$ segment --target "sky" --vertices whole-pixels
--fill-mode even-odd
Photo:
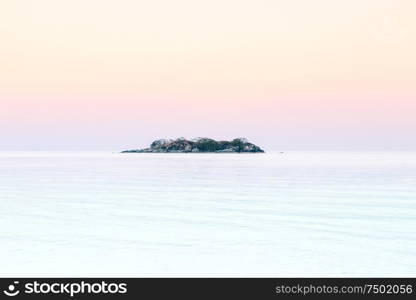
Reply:
[[[416,150],[416,0],[250,0],[151,0],[7,0],[0,3],[0,150],[122,150],[147,146],[154,138],[209,137],[219,139],[244,137],[268,150]]]

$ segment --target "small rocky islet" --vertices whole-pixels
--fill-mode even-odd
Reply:
[[[179,138],[175,140],[169,139],[162,139],[156,140],[151,144],[149,148],[122,151],[122,153],[265,153],[260,147],[249,142],[244,138],[237,138],[230,141],[218,141],[208,138],[200,138],[189,140],[183,138]]]

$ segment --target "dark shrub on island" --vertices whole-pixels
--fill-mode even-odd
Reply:
[[[218,141],[208,138],[199,138],[191,140],[187,140],[184,138],[179,138],[175,140],[170,140],[162,139],[154,141],[149,148],[134,150],[126,150],[121,153],[202,153],[206,152],[225,153],[241,153],[245,152],[254,153],[263,153],[264,151],[259,147],[249,142],[244,138],[237,138],[230,141]]]

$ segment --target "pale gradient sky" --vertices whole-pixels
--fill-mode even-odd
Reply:
[[[93,150],[103,149],[120,150],[145,146],[156,138],[194,137],[203,136],[225,139],[243,136],[269,150],[416,149],[416,0],[250,0],[152,0],[6,0],[0,3],[0,150]]]

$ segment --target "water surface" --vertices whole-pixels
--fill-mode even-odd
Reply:
[[[122,154],[107,152],[0,152],[0,276],[302,276],[414,276],[416,272],[416,152],[298,152],[255,154]]]

